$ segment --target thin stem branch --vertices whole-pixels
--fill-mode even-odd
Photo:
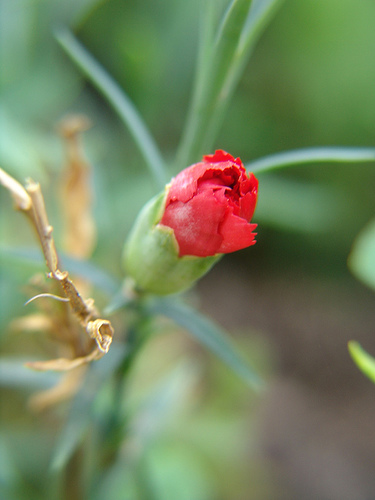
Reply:
[[[0,168],[0,184],[4,185],[10,192],[16,204],[16,208],[24,212],[29,218],[36,231],[50,274],[49,276],[59,282],[72,309],[79,322],[86,332],[96,343],[94,350],[86,355],[71,359],[61,358],[44,362],[27,363],[29,367],[40,370],[70,370],[93,360],[98,359],[108,352],[113,336],[113,329],[111,323],[107,320],[99,318],[92,299],[84,300],[81,296],[73,282],[69,279],[68,272],[58,270],[58,258],[52,233],[53,229],[49,222],[41,189],[39,184],[29,180],[25,188],[8,174]]]

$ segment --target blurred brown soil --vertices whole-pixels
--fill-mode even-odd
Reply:
[[[199,285],[202,309],[231,332],[257,330],[266,339],[276,361],[273,376],[262,398],[256,419],[259,430],[259,459],[267,465],[269,478],[277,495],[270,500],[375,500],[375,386],[361,374],[353,363],[347,351],[347,341],[355,338],[368,351],[375,355],[375,293],[363,286],[349,275],[339,278],[319,276],[297,271],[298,267],[271,273],[246,269],[241,262],[227,256]]]

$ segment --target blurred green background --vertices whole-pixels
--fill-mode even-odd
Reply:
[[[372,465],[375,459],[374,387],[356,371],[346,351],[346,341],[358,338],[370,352],[375,353],[375,295],[351,275],[346,262],[356,236],[375,215],[375,163],[306,165],[259,175],[260,191],[255,221],[259,224],[257,246],[226,257],[199,285],[195,302],[229,331],[270,384],[261,398],[253,396],[241,381],[180,333],[154,338],[144,352],[134,373],[134,396],[143,390],[151,397],[155,389],[151,380],[165,375],[183,385],[175,390],[166,419],[140,458],[141,470],[126,483],[119,469],[96,498],[120,498],[268,500],[273,499],[371,499],[375,492]],[[64,161],[64,150],[55,126],[67,113],[85,113],[94,125],[84,136],[85,152],[93,166],[98,244],[92,260],[121,279],[121,246],[139,209],[157,190],[129,133],[101,95],[83,77],[55,40],[54,33],[66,25],[127,92],[156,138],[173,176],[175,155],[187,112],[195,68],[201,1],[105,0],[0,0],[1,166],[21,181],[30,176],[42,183],[58,246],[60,222],[53,195],[47,194]],[[290,149],[324,145],[375,146],[375,2],[368,0],[285,0],[256,46],[233,99],[215,145],[248,162],[265,155]],[[2,374],[4,390],[1,396],[0,481],[19,485],[19,498],[42,498],[42,477],[58,427],[59,416],[40,417],[25,414],[27,391],[15,392]],[[34,271],[31,265],[1,253],[1,330],[3,350],[27,357],[30,339],[13,341],[6,328],[11,319],[24,313],[22,286]],[[32,232],[20,215],[14,212],[7,192],[0,191],[1,248],[34,245]],[[146,475],[149,486],[141,495],[138,490]],[[45,447],[36,446],[44,430]]]

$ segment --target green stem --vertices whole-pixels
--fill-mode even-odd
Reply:
[[[124,396],[127,386],[130,371],[137,357],[140,350],[148,338],[148,333],[151,329],[147,326],[151,318],[144,316],[143,312],[139,309],[133,325],[129,327],[127,338],[128,355],[123,360],[123,361],[116,371],[114,379],[113,401],[110,410],[109,416],[103,438],[102,452],[103,460],[102,466],[109,467],[116,459],[119,449],[119,445],[123,440],[126,433],[128,422],[123,409]]]
[[[341,163],[349,163],[370,162],[375,161],[375,148],[355,147],[317,147],[283,152],[267,156],[251,162],[246,165],[247,170],[254,172],[263,172],[285,167],[299,164],[332,162]]]
[[[61,29],[57,33],[56,37],[59,43],[70,57],[106,98],[128,128],[145,160],[147,165],[159,188],[163,188],[167,181],[164,166],[164,162],[157,146],[144,122],[131,100],[105,70],[78,41],[71,32],[65,29]]]

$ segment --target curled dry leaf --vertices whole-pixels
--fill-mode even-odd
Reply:
[[[111,344],[114,331],[109,320],[97,319],[93,321],[89,321],[87,325],[86,330],[90,337],[94,339],[97,345],[99,350],[103,353],[107,353]]]
[[[69,371],[86,364],[92,361],[99,359],[105,354],[96,347],[93,351],[85,356],[77,357],[73,359],[63,358],[59,358],[51,360],[45,361],[41,361],[29,362],[24,365],[30,368],[39,371]]]

